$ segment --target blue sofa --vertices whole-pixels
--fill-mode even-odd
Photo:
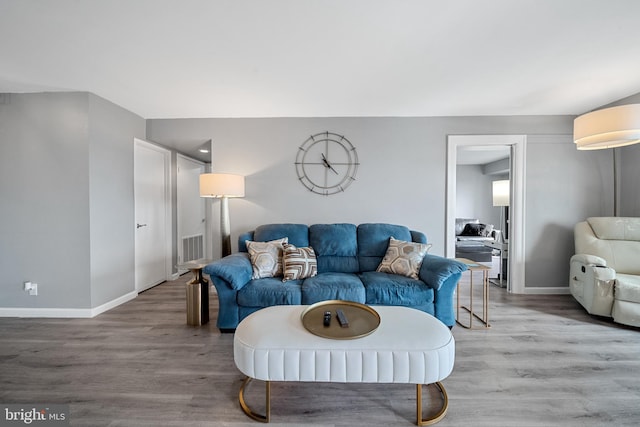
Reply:
[[[210,278],[217,291],[219,303],[217,326],[222,332],[232,332],[243,318],[262,308],[275,305],[305,305],[331,299],[348,300],[373,305],[391,305],[412,307],[433,315],[451,328],[455,323],[453,301],[454,291],[462,273],[467,268],[463,263],[427,253],[420,267],[418,280],[395,274],[375,272],[385,254],[391,237],[410,242],[427,243],[424,233],[409,230],[404,226],[379,223],[357,225],[349,224],[317,224],[309,226],[302,224],[275,224],[261,225],[254,230],[239,236],[239,251],[209,264],[203,270]],[[245,241],[265,242],[279,239],[287,236],[289,243],[299,247],[311,246],[316,253],[318,274],[314,277],[301,280],[282,281],[282,277],[252,279],[252,266]]]

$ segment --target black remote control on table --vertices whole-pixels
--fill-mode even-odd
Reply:
[[[324,312],[323,321],[323,325],[326,327],[330,326],[331,318],[331,313],[330,311],[326,311]]]
[[[341,309],[337,309],[336,312],[336,316],[341,327],[345,328],[349,327],[348,319],[347,318],[343,311]]]

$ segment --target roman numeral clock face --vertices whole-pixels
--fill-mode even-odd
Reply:
[[[298,149],[295,165],[299,181],[312,192],[326,196],[344,191],[354,181],[359,164],[356,149],[344,136],[333,133],[327,131],[310,136]]]

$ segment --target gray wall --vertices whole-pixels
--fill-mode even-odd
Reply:
[[[446,135],[477,134],[527,134],[526,193],[526,287],[566,286],[567,261],[573,250],[572,225],[588,216],[612,214],[612,172],[610,151],[578,152],[570,141],[573,116],[504,117],[225,119],[145,120],[97,96],[86,93],[0,94],[0,307],[51,308],[92,308],[134,291],[133,137],[146,138],[162,143],[166,140],[213,139],[213,170],[247,175],[247,197],[230,201],[234,246],[238,233],[268,222],[353,222],[382,221],[404,224],[427,233],[435,254],[443,254],[445,237]],[[311,134],[327,130],[344,134],[357,146],[361,164],[357,181],[345,193],[327,197],[310,194],[297,180],[293,163],[298,146]],[[639,176],[640,145],[621,148],[621,215],[640,216]],[[40,283],[39,297],[31,297],[21,289],[25,279]]]
[[[619,153],[620,188],[619,189],[620,196],[619,201],[619,216],[640,217],[640,166],[640,144],[639,144],[618,149]]]
[[[89,93],[89,133],[90,219],[91,281],[91,306],[96,307],[135,290],[135,279],[134,188],[133,173],[134,169],[133,142],[134,137],[144,139],[146,129],[144,119],[112,103]]]
[[[574,253],[573,229],[576,223],[590,216],[612,215],[613,210],[611,154],[607,151],[577,151],[570,135],[531,135],[527,140],[525,219],[525,282],[527,287],[567,287],[569,280],[569,259]]]
[[[92,308],[134,290],[133,271],[133,137],[145,137],[145,123],[143,119],[109,102],[88,93],[40,93],[36,94],[5,94],[0,97],[0,192],[2,199],[0,210],[0,307],[49,308]],[[30,296],[21,289],[25,279],[39,283],[39,296]]]
[[[483,171],[483,166],[479,165],[457,165],[456,170],[456,217],[465,218],[478,218],[481,223],[492,224],[496,229],[500,228],[500,211],[502,208],[493,206],[492,197],[492,182],[501,179],[508,179],[508,175],[486,175]]]
[[[618,202],[619,206],[619,216],[640,217],[640,169],[638,166],[640,163],[640,144],[623,147],[617,149],[619,183],[619,198]],[[606,106],[606,107],[636,103],[640,103],[640,93],[615,102]]]
[[[212,167],[214,171],[246,175],[246,198],[230,200],[232,241],[235,248],[238,233],[268,222],[348,222],[359,223],[373,221],[400,223],[425,232],[434,246],[431,253],[444,254],[445,229],[446,141],[449,134],[527,134],[526,193],[526,287],[566,287],[568,283],[568,260],[573,252],[573,237],[570,231],[574,224],[587,216],[610,214],[607,201],[610,190],[608,157],[602,152],[577,152],[567,135],[572,133],[573,117],[563,116],[512,117],[399,118],[192,119],[147,120],[147,138],[160,143],[178,139],[213,139]],[[298,147],[308,136],[326,130],[343,134],[356,146],[361,164],[356,182],[344,193],[326,197],[310,193],[298,182],[293,164]],[[560,234],[553,234],[554,226],[565,230]],[[550,185],[555,189],[552,195],[544,191]],[[546,135],[558,135],[559,142]],[[577,199],[577,206],[569,201]]]

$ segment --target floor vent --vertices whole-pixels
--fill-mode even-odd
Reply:
[[[204,258],[204,245],[203,234],[188,236],[182,238],[182,263],[187,262],[199,259]]]

